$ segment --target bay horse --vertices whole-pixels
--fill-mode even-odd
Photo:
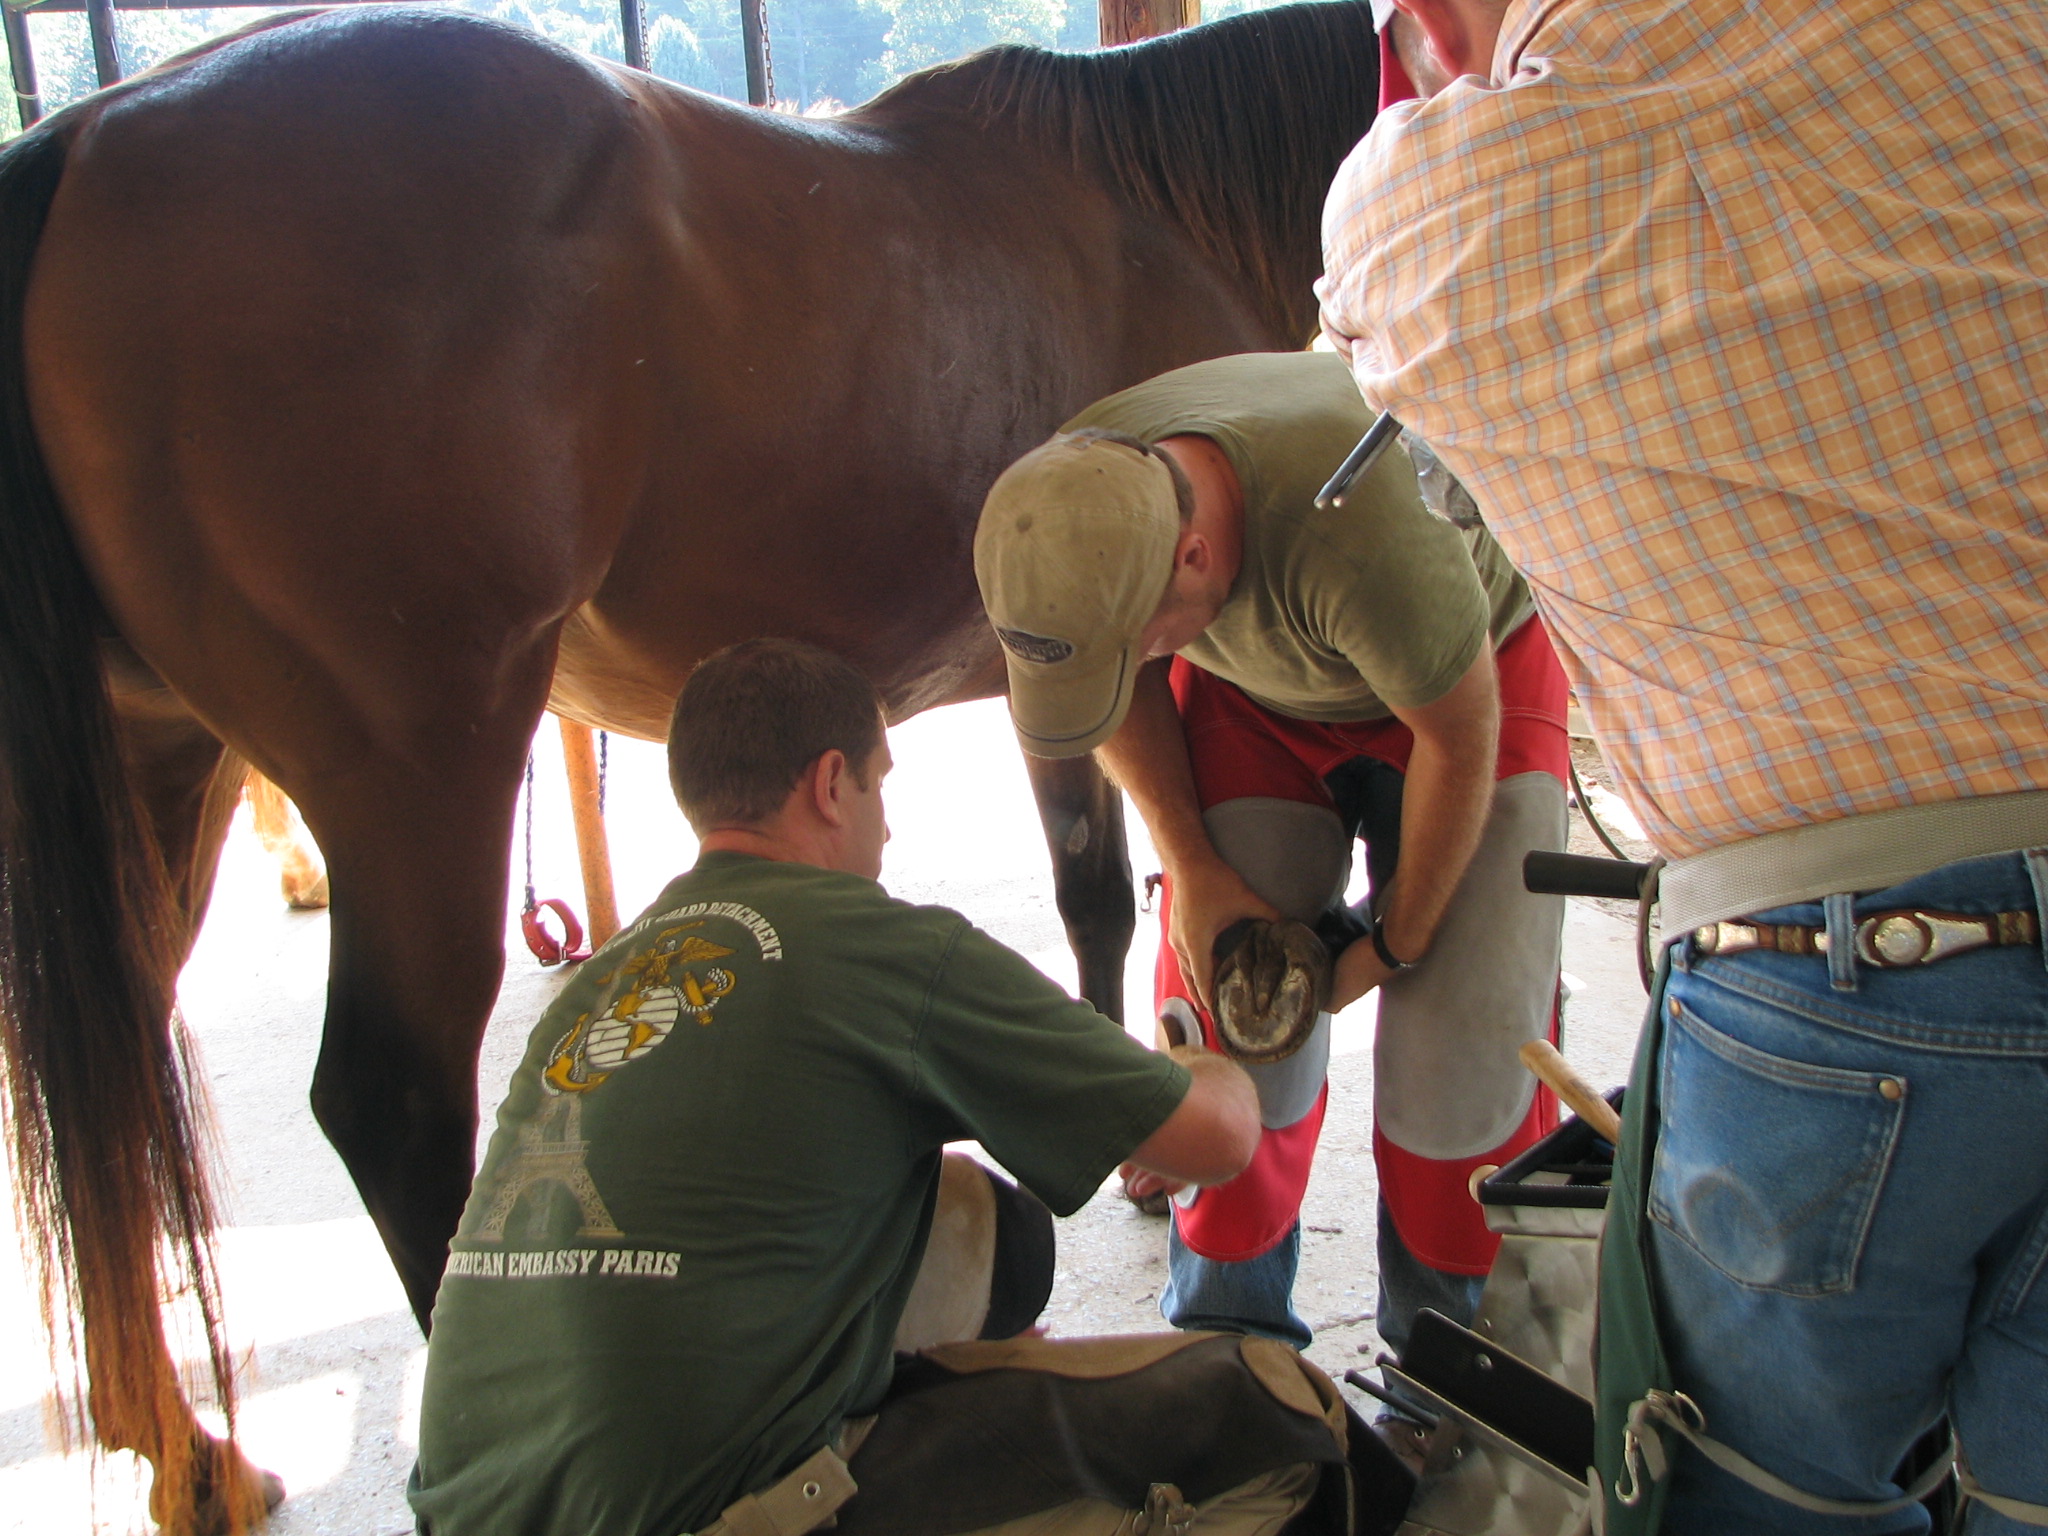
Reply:
[[[893,717],[1001,691],[1003,671],[971,578],[970,541],[983,491],[1010,461],[1090,400],[1212,355],[1307,343],[1324,190],[1374,112],[1378,58],[1365,0],[1259,12],[1095,56],[1002,47],[914,77],[842,117],[812,121],[735,106],[447,9],[348,8],[270,19],[58,113],[0,152],[0,1005],[17,1179],[60,1318],[77,1320],[94,1434],[155,1464],[152,1511],[168,1530],[236,1529],[262,1513],[260,1475],[192,1417],[166,1345],[159,1295],[196,1290],[223,1404],[231,1386],[208,1265],[211,1209],[172,999],[247,764],[290,793],[328,858],[332,895],[330,983],[312,1107],[363,1196],[423,1325],[472,1173],[477,1048],[500,979],[511,820],[528,743],[542,710],[655,740],[694,662],[744,636],[791,634],[841,651],[875,680]],[[1134,916],[1118,799],[1088,760],[1032,768],[1087,996],[1112,1013]]]

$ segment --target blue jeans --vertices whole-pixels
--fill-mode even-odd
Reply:
[[[1291,1291],[1298,1267],[1301,1237],[1299,1219],[1274,1248],[1248,1261],[1228,1262],[1203,1258],[1182,1243],[1176,1225],[1169,1229],[1168,1282],[1161,1298],[1161,1313],[1173,1327],[1247,1332],[1273,1338],[1302,1349],[1312,1341],[1311,1331],[1291,1306]],[[1397,1356],[1404,1349],[1417,1311],[1427,1306],[1469,1327],[1476,1315],[1485,1279],[1435,1270],[1414,1257],[1400,1238],[1384,1201],[1378,1207],[1379,1290],[1377,1323],[1382,1339]]]
[[[1924,967],[1892,971],[1761,950],[1706,958],[1681,939],[1673,953],[1660,1066],[1663,1120],[1647,1197],[1659,1317],[1676,1384],[1702,1407],[1708,1432],[1791,1483],[1828,1498],[1876,1500],[1897,1494],[1890,1475],[1917,1438],[1947,1412],[1976,1479],[1989,1493],[2048,1504],[2048,969],[2041,946],[1985,948]],[[1928,1526],[1918,1505],[1881,1518],[1810,1515],[1754,1491],[1687,1448],[1678,1456],[1664,1529],[1676,1536],[1746,1533],[1915,1533]],[[2048,852],[1965,860],[1854,900],[1854,916],[1901,906],[1976,914],[2048,908]],[[1833,906],[1832,954],[1844,955],[1848,901],[1833,899],[1755,914],[1771,922],[1821,925]],[[1976,1504],[1964,1528],[1974,1536],[2027,1529]]]

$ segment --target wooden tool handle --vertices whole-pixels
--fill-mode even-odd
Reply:
[[[1548,1040],[1538,1039],[1523,1045],[1519,1054],[1525,1066],[1556,1093],[1576,1114],[1602,1136],[1618,1145],[1621,1134],[1621,1120],[1615,1110],[1562,1056]]]

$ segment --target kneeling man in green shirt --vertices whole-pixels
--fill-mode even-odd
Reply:
[[[1072,1213],[1120,1163],[1207,1185],[1246,1167],[1261,1136],[1256,1096],[1242,1070],[1211,1052],[1152,1053],[951,910],[895,902],[879,887],[889,751],[874,690],[846,662],[798,642],[762,639],[720,652],[692,674],[674,713],[669,754],[677,798],[702,840],[699,862],[584,965],[533,1031],[463,1217],[434,1311],[412,1501],[424,1536],[797,1536],[814,1529],[930,1536],[974,1530],[1274,1532],[1311,1502],[1339,1530],[1349,1498],[1344,1408],[1328,1381],[1274,1342],[1217,1335],[1051,1342],[1028,1334],[1051,1284],[1050,1220],[1030,1197],[943,1146],[973,1139],[1057,1214]]]

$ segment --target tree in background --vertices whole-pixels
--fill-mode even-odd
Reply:
[[[881,0],[891,15],[884,53],[872,63],[865,81],[871,93],[914,71],[960,57],[995,43],[1025,43],[1045,47],[1057,46],[1065,30],[1070,8],[1069,0]],[[1092,27],[1095,7],[1080,0]]]

